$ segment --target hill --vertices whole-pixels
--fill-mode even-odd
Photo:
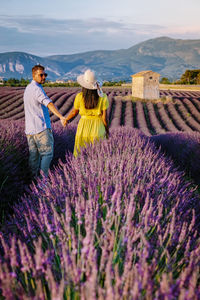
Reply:
[[[153,70],[170,79],[175,79],[180,78],[181,74],[187,69],[195,69],[200,68],[200,40],[188,40],[174,39],[166,37],[161,37],[159,38],[151,39],[136,45],[130,48],[110,51],[106,50],[102,50],[79,53],[71,55],[57,55],[45,57],[39,57],[31,54],[20,52],[0,53],[0,76],[7,78],[13,77],[18,78],[31,78],[31,67],[35,64],[39,63],[44,65],[48,71],[49,77],[47,78],[54,80],[59,78],[66,79],[76,79],[77,75],[81,73],[86,68],[90,68],[96,71],[97,75],[103,79],[108,80],[122,80],[131,81],[129,76],[142,70]]]

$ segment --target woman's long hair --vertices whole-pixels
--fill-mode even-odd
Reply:
[[[97,107],[98,102],[99,98],[96,88],[95,90],[87,89],[83,87],[82,86],[82,91],[84,100],[85,108],[88,109],[92,109],[96,107]]]

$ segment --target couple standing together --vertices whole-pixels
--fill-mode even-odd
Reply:
[[[29,165],[33,176],[36,176],[41,170],[47,177],[50,164],[53,157],[54,140],[51,128],[51,124],[49,110],[59,118],[64,128],[67,125],[69,121],[79,113],[81,116],[76,133],[74,151],[74,156],[76,157],[81,147],[84,147],[88,143],[92,143],[96,140],[109,136],[109,131],[106,116],[106,112],[109,105],[107,95],[103,93],[99,83],[95,78],[94,72],[88,69],[84,74],[77,77],[77,81],[82,86],[82,91],[76,95],[73,108],[66,118],[62,115],[46,94],[42,86],[45,81],[47,75],[44,67],[40,65],[37,65],[32,68],[32,75],[33,79],[30,84],[26,87],[24,94],[25,127],[25,131],[27,138],[29,150]]]

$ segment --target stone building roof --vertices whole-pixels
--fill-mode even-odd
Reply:
[[[133,77],[144,77],[146,75],[155,74],[153,75],[160,76],[160,74],[156,72],[150,71],[152,70],[148,70],[146,71],[142,71],[137,73],[133,75],[130,76]]]

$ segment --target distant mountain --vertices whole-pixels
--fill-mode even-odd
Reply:
[[[48,59],[22,52],[9,52],[5,53],[0,53],[0,77],[9,78],[30,78],[32,77],[31,70],[33,66],[39,63],[40,64],[45,66],[49,75],[49,78],[52,79],[58,78],[62,76],[63,72],[64,71],[60,72],[60,66],[59,68],[60,63],[57,64],[57,63]]]
[[[48,79],[74,79],[87,68],[93,69],[102,80],[122,80],[131,81],[130,75],[131,75],[143,70],[150,70],[155,71],[166,77],[173,79],[180,78],[186,69],[200,69],[200,40],[188,40],[174,39],[166,37],[151,39],[136,45],[130,48],[112,51],[103,50],[80,53],[69,55],[57,55],[45,57],[40,57],[21,52],[14,52],[0,53],[0,76],[6,78],[14,77],[17,78],[31,78],[31,70],[32,66],[38,63],[44,65],[48,73]]]

